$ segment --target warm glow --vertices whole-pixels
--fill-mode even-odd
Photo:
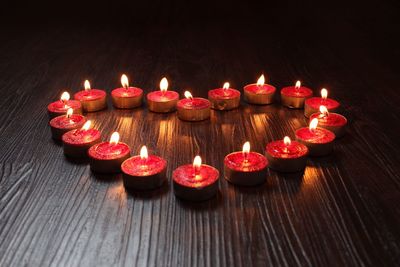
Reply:
[[[193,99],[193,98],[192,94],[188,91],[185,91],[184,94],[185,98],[189,99]]]
[[[110,141],[111,144],[118,144],[120,137],[118,132],[114,132],[111,136]]]
[[[121,83],[124,88],[128,88],[129,87],[129,83],[128,78],[124,73],[121,77]]]
[[[301,81],[298,80],[295,85],[295,88],[298,89],[301,87]]]
[[[166,92],[168,88],[168,81],[164,76],[160,82],[160,89],[162,92]]]
[[[285,136],[283,140],[285,145],[288,146],[291,144],[291,139],[287,136]]]
[[[89,120],[86,122],[85,123],[82,127],[81,130],[85,131],[89,130],[91,125],[91,121]]]
[[[84,85],[85,91],[90,90],[91,89],[90,82],[87,80],[85,80]]]
[[[326,106],[321,105],[319,109],[320,113],[326,116],[327,114],[328,116],[328,108],[327,110]]]
[[[70,99],[70,94],[67,92],[63,92],[60,99],[61,99],[62,103],[63,101],[64,103]]]
[[[317,118],[313,118],[315,119],[312,119],[309,125],[309,129],[311,130],[315,130],[317,127],[318,123],[318,119]]]
[[[259,78],[257,82],[257,86],[263,86],[265,83],[265,78],[263,74],[259,77]]]
[[[321,97],[324,99],[326,99],[328,95],[328,93],[327,89],[323,88],[321,91]]]
[[[230,86],[229,82],[225,82],[223,86],[223,89],[229,89],[230,87]]]
[[[193,167],[196,169],[200,168],[202,164],[202,161],[200,156],[196,156],[194,159],[193,163]]]
[[[148,151],[146,146],[142,146],[141,150],[140,151],[140,158],[143,159],[148,159]]]
[[[72,108],[68,108],[66,115],[68,119],[69,117],[70,119],[70,117],[73,113],[73,109]]]
[[[244,154],[248,154],[250,151],[250,144],[247,140],[247,142],[245,142],[243,146],[242,151]]]

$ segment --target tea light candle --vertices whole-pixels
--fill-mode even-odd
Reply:
[[[149,110],[153,112],[164,113],[166,113],[171,112],[176,110],[176,105],[179,99],[179,95],[177,92],[173,91],[168,91],[168,81],[164,76],[160,82],[160,91],[158,91],[150,92],[147,96],[147,101]]]
[[[192,164],[185,165],[181,166],[174,170],[173,175],[173,182],[174,192],[177,197],[187,200],[196,201],[203,201],[211,198],[215,196],[218,190],[218,184],[219,174],[218,170],[213,167],[208,165],[202,164],[200,156],[196,156]]]
[[[207,99],[196,97],[194,98],[188,90],[184,94],[186,98],[178,101],[177,106],[177,112],[178,116],[181,120],[192,121],[199,121],[207,119],[210,117],[210,103]]]
[[[219,110],[230,110],[234,109],[238,107],[240,103],[240,92],[237,90],[230,88],[230,84],[226,81],[223,86],[223,88],[219,88],[211,90],[208,93],[208,98],[211,103],[211,108]]]
[[[307,87],[301,86],[301,82],[297,81],[295,85],[296,86],[291,86],[282,88],[281,93],[281,97],[282,105],[286,106],[290,108],[302,108],[304,107],[304,103],[306,99],[312,97],[313,93],[313,91]]]
[[[224,160],[224,173],[225,179],[234,184],[239,185],[248,186],[257,185],[265,182],[267,174],[267,168],[268,162],[265,156],[255,152],[250,152],[250,143],[246,142],[243,146],[242,151],[232,153],[227,155]]]
[[[89,112],[93,112],[101,110],[106,108],[107,106],[106,97],[106,93],[104,90],[96,89],[91,89],[90,82],[87,80],[85,80],[84,85],[84,90],[77,92],[74,96],[74,100],[78,100],[82,103],[83,109],[84,111]]]
[[[77,158],[82,157],[86,157],[88,149],[95,144],[99,143],[101,136],[100,131],[89,127],[92,125],[89,119],[82,127],[82,128],[69,131],[62,135],[63,149],[66,156]]]
[[[119,88],[115,89],[111,92],[112,100],[114,107],[124,109],[130,109],[138,107],[142,105],[143,91],[142,89],[135,87],[129,87],[129,82],[127,77],[124,73],[121,77],[121,80],[122,88]]]
[[[273,102],[273,97],[275,93],[276,89],[273,85],[265,84],[265,79],[264,75],[261,75],[256,84],[250,84],[245,86],[244,89],[244,97],[245,101],[251,104],[257,104],[261,105],[270,104]]]
[[[100,173],[117,173],[121,171],[121,165],[130,155],[130,149],[128,145],[119,141],[119,136],[118,132],[114,132],[111,137],[109,142],[103,142],[96,144],[89,148],[88,153],[90,161],[90,167],[92,171]]]
[[[60,140],[63,134],[71,130],[76,129],[82,127],[86,120],[85,117],[79,114],[73,114],[73,109],[69,108],[66,115],[64,115],[58,116],[50,120],[49,124],[50,124],[52,136],[53,139]]]
[[[342,137],[345,133],[346,126],[347,124],[347,118],[339,114],[335,113],[328,112],[328,109],[324,106],[320,106],[320,111],[319,113],[315,113],[310,116],[310,120],[317,118],[319,127],[332,131],[335,134],[336,138]]]
[[[279,140],[268,143],[266,147],[266,156],[269,162],[269,167],[274,170],[282,172],[296,172],[305,170],[307,160],[306,156],[308,155],[308,148],[304,145],[298,142],[292,140],[286,135],[283,140]]]
[[[130,188],[140,190],[147,190],[154,189],[161,186],[166,180],[166,170],[167,162],[163,158],[153,155],[148,155],[148,152],[146,146],[143,146],[140,151],[140,155],[132,157],[126,160],[122,163],[121,167],[123,174],[123,180],[125,188]]]
[[[59,101],[56,101],[49,104],[47,108],[49,117],[51,119],[58,116],[63,115],[65,115],[68,109],[72,108],[74,114],[82,114],[82,107],[80,102],[76,100],[70,100],[70,94],[67,92],[63,92]]]
[[[308,118],[314,113],[318,112],[319,111],[319,107],[322,105],[326,106],[330,111],[335,111],[339,109],[340,103],[335,100],[327,98],[328,94],[328,92],[324,87],[321,91],[321,97],[313,97],[309,98],[305,101],[304,110],[304,115]]]
[[[335,134],[328,130],[321,128],[317,128],[318,123],[318,119],[314,119],[310,121],[309,127],[304,127],[297,130],[295,134],[297,141],[304,144],[308,148],[310,156],[321,156],[326,155],[332,152],[333,148],[333,142],[335,138]]]

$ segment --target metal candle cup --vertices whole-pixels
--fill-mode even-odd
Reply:
[[[124,73],[121,78],[121,83],[123,87],[114,89],[111,93],[112,101],[114,107],[122,109],[130,109],[138,107],[142,105],[143,94],[143,90],[139,88],[135,87],[129,87],[129,82],[127,77]]]
[[[69,131],[65,133],[62,137],[63,146],[64,154],[69,157],[78,158],[86,157],[88,149],[95,144],[99,143],[101,136],[100,131],[96,130],[97,129],[90,128],[90,121],[86,121],[82,128]]]
[[[281,99],[282,105],[283,105],[290,108],[299,109],[304,107],[304,103],[306,99],[312,97],[313,93],[312,90],[306,87],[302,86],[301,85],[300,81],[297,81],[295,86],[291,86],[282,88],[281,93]]]
[[[265,105],[270,104],[273,102],[273,98],[276,91],[276,89],[273,85],[265,84],[265,80],[264,75],[261,75],[256,84],[250,84],[245,86],[244,89],[244,100],[249,103],[252,104]]]
[[[210,102],[206,99],[197,97],[193,98],[190,92],[186,91],[185,94],[186,99],[182,99],[178,101],[177,106],[177,112],[178,116],[181,120],[190,121],[201,121],[209,118],[210,116],[210,106],[211,106]]]
[[[239,107],[240,101],[240,95],[241,95],[239,91],[231,88],[229,88],[229,84],[227,81],[223,86],[223,88],[219,88],[208,91],[208,98],[211,103],[211,108],[218,110],[231,110]]]
[[[162,113],[166,113],[171,112],[176,110],[176,105],[179,99],[179,94],[176,92],[167,90],[168,88],[168,82],[166,78],[163,78],[160,83],[160,91],[158,91],[150,92],[147,96],[147,102],[149,110],[153,112]]]
[[[327,97],[328,93],[326,89],[323,88],[321,91],[321,97],[314,97],[308,98],[305,102],[304,109],[304,113],[305,117],[309,118],[313,113],[317,113],[318,112],[321,105],[325,106],[328,110],[332,111],[336,111],[340,108],[340,103],[335,100],[328,98]]]
[[[328,112],[327,108],[324,106],[320,106],[320,112],[312,114],[310,117],[310,121],[315,118],[318,119],[318,126],[325,129],[329,130],[335,134],[336,138],[340,138],[340,137],[344,136],[346,129],[347,121],[346,117],[343,116],[339,114],[335,113]]]
[[[74,99],[80,101],[85,112],[93,112],[105,109],[107,106],[106,97],[106,93],[104,90],[96,89],[91,89],[90,84],[88,80],[86,80],[84,84],[85,88],[86,89],[78,92],[74,95]]]
[[[81,101],[74,100],[70,100],[70,96],[68,92],[64,92],[61,96],[60,100],[50,103],[47,108],[49,117],[49,119],[51,119],[61,115],[65,115],[68,109],[71,108],[73,109],[73,113],[76,114],[82,114],[82,106],[80,102]]]
[[[56,140],[61,140],[63,134],[69,131],[74,129],[81,128],[86,121],[85,117],[79,114],[72,114],[72,109],[70,108],[67,112],[67,114],[65,115],[58,116],[52,119],[51,119],[49,123],[51,128],[52,138]]]

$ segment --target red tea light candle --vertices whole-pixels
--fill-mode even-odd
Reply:
[[[286,107],[299,109],[304,107],[304,103],[306,99],[312,97],[313,93],[313,91],[307,87],[301,86],[301,82],[297,81],[295,85],[296,86],[291,86],[282,88],[281,93],[281,97],[282,105],[286,106]]]
[[[298,142],[292,140],[286,135],[283,140],[279,140],[268,143],[266,147],[266,156],[269,162],[269,167],[274,170],[281,172],[297,172],[305,170],[307,160],[306,156],[308,155],[308,148],[304,145]]]
[[[85,79],[84,86],[84,90],[77,92],[74,96],[74,100],[78,100],[82,103],[83,109],[84,111],[89,112],[93,112],[101,110],[106,108],[107,106],[106,97],[106,93],[104,90],[96,89],[91,89],[90,81],[86,80]]]
[[[208,93],[208,98],[211,103],[211,108],[219,110],[231,110],[239,107],[240,101],[240,92],[237,90],[230,88],[230,84],[226,81],[223,86],[223,88],[219,88],[211,90]]]
[[[124,187],[139,190],[149,190],[154,189],[161,186],[166,180],[166,170],[167,162],[163,158],[153,155],[148,155],[148,152],[146,146],[143,146],[140,151],[140,155],[132,157],[126,160],[122,163],[121,168],[123,173],[123,177]]]
[[[265,84],[265,79],[264,75],[261,75],[256,84],[250,84],[245,86],[244,89],[244,97],[245,101],[251,104],[257,104],[261,105],[270,104],[273,102],[273,97],[275,93],[276,89],[273,85]]]
[[[121,165],[130,155],[130,149],[128,145],[119,141],[119,136],[118,132],[114,132],[111,137],[109,142],[104,142],[96,144],[89,148],[88,153],[90,161],[90,166],[92,171],[100,173],[117,173],[121,171]]]
[[[328,130],[321,128],[317,128],[318,124],[318,119],[314,119],[310,121],[309,127],[304,127],[297,130],[295,134],[298,141],[308,147],[310,157],[311,156],[321,156],[326,155],[332,152],[333,148],[333,142],[335,138],[335,134]]]
[[[328,112],[328,109],[324,106],[320,106],[320,111],[319,113],[315,113],[310,116],[310,120],[314,119],[314,118],[318,119],[318,123],[319,127],[329,130],[333,132],[337,138],[342,137],[345,133],[346,126],[347,124],[347,118],[339,114],[335,113]]]
[[[328,92],[324,87],[321,91],[321,97],[313,97],[309,98],[305,101],[304,110],[304,114],[308,119],[313,113],[317,113],[319,110],[319,106],[323,105],[327,108],[332,111],[337,111],[340,105],[341,104],[335,100],[327,98],[328,94]]]
[[[168,81],[164,76],[160,82],[160,91],[158,91],[150,92],[147,96],[147,101],[149,110],[153,112],[164,113],[166,113],[171,112],[176,110],[176,105],[179,99],[179,95],[177,92],[173,91],[168,91]]]
[[[177,106],[177,112],[178,116],[181,120],[190,121],[201,121],[210,118],[210,108],[211,104],[207,99],[196,97],[194,98],[188,90],[184,94],[186,98],[178,101]]]
[[[124,73],[121,77],[121,80],[122,88],[119,88],[115,89],[111,92],[112,100],[114,107],[122,109],[130,109],[138,107],[142,105],[143,91],[142,89],[135,87],[131,87],[129,86],[129,82],[127,77]]]
[[[265,182],[267,174],[267,168],[268,162],[265,156],[255,152],[250,152],[250,143],[246,142],[243,146],[242,151],[232,153],[227,155],[224,160],[224,173],[225,179],[234,184],[238,185],[247,186],[251,186],[261,184]]]
[[[202,164],[200,156],[196,156],[192,164],[185,165],[181,166],[174,170],[173,175],[173,182],[174,192],[177,197],[187,200],[194,201],[202,201],[207,200],[215,196],[218,190],[218,184],[219,174],[218,170],[213,167],[208,165]]]
[[[47,108],[49,117],[51,119],[58,116],[63,115],[65,115],[68,109],[72,108],[74,114],[82,114],[82,107],[80,102],[76,100],[70,100],[70,94],[67,92],[63,92],[59,101],[56,101],[49,104]]]
[[[62,137],[63,146],[64,154],[69,157],[78,158],[86,157],[88,149],[92,146],[100,142],[101,135],[99,131],[89,127],[91,126],[91,122],[89,119],[81,128],[66,132]]]
[[[50,124],[49,122],[51,128],[52,138],[57,140],[61,140],[63,134],[69,131],[74,129],[81,128],[84,124],[86,120],[85,117],[79,114],[73,114],[73,109],[69,108],[66,115],[64,115],[58,116],[50,120]]]

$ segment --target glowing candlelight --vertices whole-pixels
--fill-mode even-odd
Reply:
[[[315,119],[312,119],[309,125],[309,127],[310,131],[314,131],[317,127],[318,123],[318,119],[317,118],[313,118]]]
[[[124,74],[122,74],[121,79],[121,84],[123,88],[128,89],[129,87],[129,82],[128,77]]]
[[[70,118],[73,113],[73,109],[71,108],[68,109],[66,114],[67,118]]]
[[[320,112],[322,117],[325,117],[329,115],[328,109],[325,107],[327,106],[321,105],[319,109]]]
[[[89,120],[82,126],[81,131],[88,131],[90,129],[91,125],[91,121]]]
[[[202,163],[201,157],[197,155],[194,159],[193,164],[194,171],[196,178],[201,178],[197,176],[201,175],[200,174],[200,171]]]
[[[230,88],[230,83],[229,82],[225,82],[223,86],[224,91],[225,90]]]
[[[67,103],[70,98],[70,94],[67,92],[63,92],[60,99],[62,99],[60,100],[64,103],[64,107],[66,108],[68,107]]]
[[[146,146],[142,146],[142,147],[140,151],[140,158],[143,160],[147,160],[148,158],[148,151]]]
[[[301,86],[301,82],[299,79],[295,84],[295,89],[298,90],[299,90]]]
[[[168,88],[169,84],[168,85],[168,81],[164,76],[160,82],[160,89],[163,94],[164,95]]]
[[[250,144],[247,140],[247,142],[245,142],[243,146],[242,151],[244,158],[244,163],[247,163],[248,161],[248,157],[250,150]]]
[[[257,81],[257,86],[259,86],[259,87],[264,85],[265,83],[265,78],[263,74],[262,74]]]
[[[189,91],[185,91],[184,94],[185,98],[192,100],[193,100],[193,96],[192,95]]]
[[[119,143],[120,136],[118,132],[115,132],[111,135],[110,140],[110,144],[114,144],[115,145]]]
[[[325,100],[327,99],[328,93],[327,89],[323,88],[321,90],[321,98]]]
[[[86,81],[85,79],[84,84],[85,91],[87,91],[91,90],[91,86],[89,81],[87,79]]]
[[[285,147],[284,151],[287,153],[289,152],[288,147],[289,146],[291,145],[291,139],[287,136],[285,136],[283,140],[284,142]]]

